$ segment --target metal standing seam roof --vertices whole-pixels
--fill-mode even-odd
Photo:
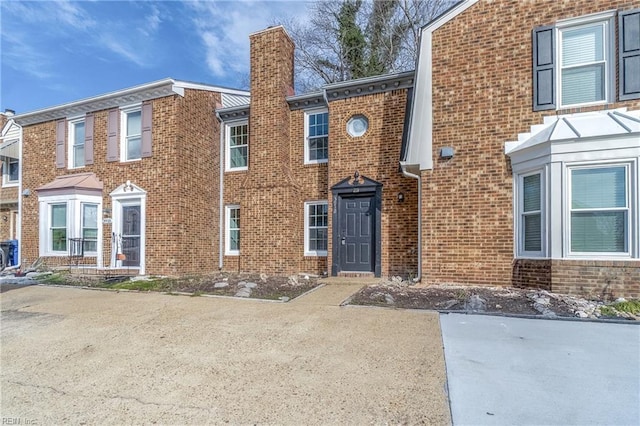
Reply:
[[[36,189],[38,192],[59,190],[66,189],[70,189],[96,191],[102,191],[104,186],[102,182],[98,180],[98,179],[94,173],[89,172],[87,173],[82,173],[60,176],[57,177],[52,181]]]
[[[625,107],[620,109],[573,114],[569,115],[551,116],[544,117],[543,124],[532,126],[530,132],[519,134],[518,141],[509,142],[505,143],[505,153],[509,154],[549,141],[558,141],[613,136],[638,135],[638,143],[640,147],[640,111],[627,111]]]

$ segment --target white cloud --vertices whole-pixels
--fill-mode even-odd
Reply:
[[[143,67],[148,64],[140,50],[135,47],[130,45],[127,40],[118,40],[110,33],[105,33],[100,37],[101,44],[112,52],[137,65]]]
[[[231,2],[194,1],[185,4],[194,12],[192,21],[204,48],[205,61],[212,75],[216,77],[227,77],[233,74],[244,73],[248,72],[249,58],[249,35],[276,23],[284,17],[303,21],[307,20],[307,3],[291,1],[269,1],[240,0]]]
[[[3,29],[2,34],[2,63],[18,71],[24,72],[39,79],[45,79],[51,77],[51,64],[48,56],[40,52],[29,44],[27,35],[21,32],[8,32]]]

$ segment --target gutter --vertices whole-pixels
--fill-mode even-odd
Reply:
[[[214,112],[220,124],[220,152],[219,189],[219,266],[218,266],[221,271],[224,265],[223,258],[223,246],[224,242],[223,238],[224,228],[223,230],[224,218],[224,205],[223,207],[224,199],[224,154],[225,152],[224,147],[224,128],[223,130],[224,123],[218,111]]]
[[[401,162],[400,165],[402,173],[405,177],[416,179],[418,186],[418,201],[417,205],[418,215],[418,269],[416,279],[417,283],[421,280],[422,276],[422,217],[421,213],[422,197],[422,187],[421,182],[422,180],[420,175],[409,172],[408,169],[409,165],[405,163]]]
[[[20,130],[19,143],[19,162],[18,166],[19,175],[18,198],[18,223],[16,228],[17,232],[16,238],[18,241],[18,259],[15,259],[16,265],[20,269],[22,262],[22,226],[23,204],[23,127],[14,121],[14,124],[18,126]]]

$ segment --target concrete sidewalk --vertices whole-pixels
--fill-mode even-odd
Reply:
[[[443,314],[441,320],[452,414],[453,425],[640,425],[640,327],[636,324],[612,324],[583,321],[567,321],[515,318],[457,314]]]
[[[369,424],[373,423],[410,424],[450,424],[450,417],[446,389],[445,369],[438,315],[430,312],[337,306],[354,291],[353,287],[328,285],[289,303],[200,297],[171,296],[155,293],[126,293],[32,286],[1,293],[0,374],[2,416],[36,424],[133,424],[148,423],[171,424]]]

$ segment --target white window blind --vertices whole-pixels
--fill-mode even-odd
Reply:
[[[562,85],[562,105],[568,105],[601,101],[605,99],[606,93],[605,84],[606,76],[605,23],[599,23],[591,26],[565,30],[561,32],[562,42],[561,46],[562,54],[562,69],[561,73]]]
[[[522,231],[523,232],[522,241],[524,251],[533,252],[538,252],[542,250],[541,203],[541,174],[535,174],[524,177],[522,183],[523,196]]]
[[[612,252],[623,253],[627,251],[627,238],[628,216],[626,175],[628,170],[624,167],[603,167],[587,169],[575,169],[571,171],[571,251],[576,252]]]

